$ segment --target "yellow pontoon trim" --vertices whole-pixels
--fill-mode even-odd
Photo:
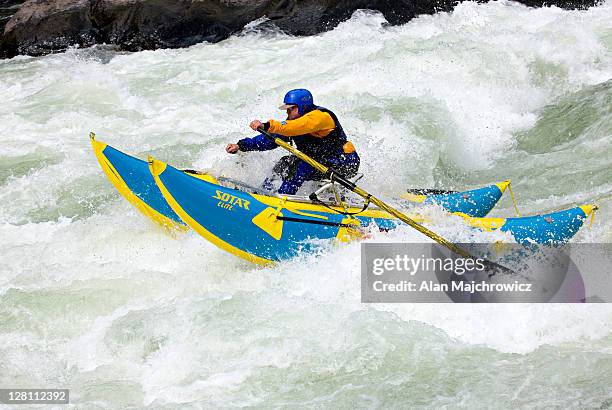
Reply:
[[[248,261],[263,265],[269,265],[274,264],[274,261],[259,257],[251,254],[231,245],[209,231],[192,218],[178,203],[162,182],[160,176],[168,165],[149,156],[148,160],[149,168],[160,191],[172,209],[185,223],[199,234],[212,243],[220,248]]]
[[[170,231],[186,231],[189,229],[187,226],[180,224],[160,213],[141,200],[137,195],[133,193],[111,163],[106,157],[103,152],[107,144],[95,139],[95,135],[92,131],[90,138],[93,149],[97,159],[100,165],[107,177],[123,197],[129,201],[134,206],[143,214]]]

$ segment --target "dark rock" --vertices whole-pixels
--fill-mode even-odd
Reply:
[[[19,0],[15,1],[9,0],[0,0],[0,37],[4,31],[4,28],[6,24],[10,19],[19,9],[21,5],[26,0]]]
[[[290,34],[297,35],[313,35],[330,29],[349,18],[356,9],[368,9],[380,11],[392,25],[401,24],[418,15],[452,10],[457,1],[451,0],[178,0],[27,0],[6,25],[3,36],[0,40],[0,57],[10,57],[20,54],[39,55],[63,50],[72,45],[88,46],[99,43],[116,44],[121,49],[131,51],[149,49],[186,47],[203,41],[218,42],[239,31],[248,23],[265,16],[269,18],[268,26],[273,25]],[[552,0],[520,0],[524,5],[537,6],[553,4],[568,8],[587,7],[593,5],[596,0]],[[20,2],[4,1],[12,4],[13,13]]]
[[[566,9],[586,9],[595,5],[602,2],[598,0],[514,0],[527,6],[536,8],[550,6],[555,6]]]
[[[118,44],[121,49],[132,51],[147,49],[184,47],[204,41],[214,42],[219,41],[240,30],[248,23],[264,15],[271,1],[259,0],[178,0],[174,1],[156,0],[28,0],[6,25],[3,38],[0,42],[0,57],[11,57],[18,54],[40,55],[56,51],[62,51],[72,45],[87,46],[98,43]]]
[[[0,32],[3,32],[4,26],[8,21],[19,9],[21,5],[26,0],[0,0],[0,24],[2,24]]]
[[[337,1],[321,0],[300,1],[289,0],[281,2],[268,16],[275,26],[290,34],[297,35],[313,35],[334,28],[340,23],[349,19],[355,10],[362,9],[375,10],[381,12],[390,24],[395,25],[405,23],[416,16],[422,14],[432,14],[439,11],[450,11],[457,2],[456,0],[341,0]]]
[[[104,35],[105,41],[114,44],[119,44],[127,50],[186,47],[203,41],[216,42],[222,40],[241,29],[249,22],[261,17],[265,12],[268,1],[193,1],[185,0],[181,1],[153,0],[140,1],[120,0],[102,0],[97,2],[92,9],[91,16],[94,23]]]
[[[63,50],[72,45],[77,44],[84,46],[94,45],[97,41],[96,31],[92,25],[89,15],[90,0],[29,0],[21,6],[19,10],[5,26],[3,38],[0,42],[0,56],[11,57],[17,54],[40,55],[54,51]]]

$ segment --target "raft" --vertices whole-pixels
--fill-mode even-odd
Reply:
[[[253,193],[220,185],[216,179],[209,175],[205,178],[195,178],[163,162],[150,158],[148,162],[151,173],[162,194],[174,212],[191,228],[210,242],[231,253],[255,263],[266,264],[295,257],[304,252],[313,252],[324,240],[335,239],[346,241],[361,237],[373,227],[383,230],[393,229],[402,224],[390,214],[378,209],[324,205]],[[469,226],[485,230],[499,230],[510,232],[518,243],[543,243],[554,244],[566,242],[572,238],[597,207],[593,205],[585,205],[554,213],[518,218],[476,218],[466,215],[462,215]],[[429,222],[417,213],[408,213],[409,217],[419,223]]]
[[[345,201],[321,200],[314,202],[306,196],[283,196],[271,194],[238,181],[189,170],[180,170],[153,158],[146,162],[118,150],[96,139],[93,133],[89,135],[96,157],[108,179],[125,198],[148,218],[173,231],[184,231],[190,228],[217,246],[252,262],[264,264],[292,258],[304,252],[313,252],[329,239],[344,241],[362,238],[373,230],[390,230],[403,224],[385,211],[372,207],[365,209]],[[567,242],[577,233],[587,218],[597,210],[596,205],[585,205],[548,214],[514,218],[490,218],[484,217],[497,203],[509,185],[509,180],[464,192],[436,192],[428,195],[411,193],[402,195],[402,199],[413,206],[408,211],[410,217],[420,224],[430,222],[419,214],[419,205],[435,204],[461,217],[468,226],[487,231],[499,230],[511,233],[517,243],[541,243],[554,244]],[[339,195],[332,183],[328,183],[338,200]]]

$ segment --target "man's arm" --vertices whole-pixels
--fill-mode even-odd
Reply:
[[[251,138],[246,138],[239,140],[237,144],[229,144],[226,149],[228,153],[235,153],[239,151],[247,152],[250,151],[265,151],[274,149],[278,147],[277,145],[263,134],[260,134],[256,136]],[[276,136],[287,141],[288,141],[285,137],[278,135]],[[235,145],[239,149],[228,149]]]
[[[251,138],[245,138],[238,141],[237,145],[239,146],[240,150],[245,152],[250,151],[264,151],[271,150],[277,148],[277,145],[263,134],[260,134],[256,136]]]
[[[335,127],[332,117],[327,113],[318,110],[314,110],[297,119],[280,122],[279,121],[271,120],[263,125],[265,130],[274,133],[290,137],[314,133],[319,133],[322,137],[328,135]]]

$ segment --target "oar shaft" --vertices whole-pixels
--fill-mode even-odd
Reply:
[[[448,241],[436,233],[421,225],[401,212],[395,209],[348,180],[341,175],[334,172],[334,171],[298,150],[290,144],[260,128],[259,131],[271,139],[278,145],[295,155],[300,159],[319,171],[363,198],[369,200],[383,210],[399,219],[403,222],[459,255],[468,258],[474,258],[469,253],[455,244]]]
[[[438,234],[418,223],[401,212],[381,201],[378,198],[370,196],[370,201],[386,212],[394,216],[403,222],[442,245],[446,247],[457,254],[467,258],[473,258],[471,254],[455,244],[448,241]],[[362,194],[366,192],[359,188],[358,187],[354,192],[365,198],[366,197]],[[361,193],[357,191],[359,190],[363,192]]]

